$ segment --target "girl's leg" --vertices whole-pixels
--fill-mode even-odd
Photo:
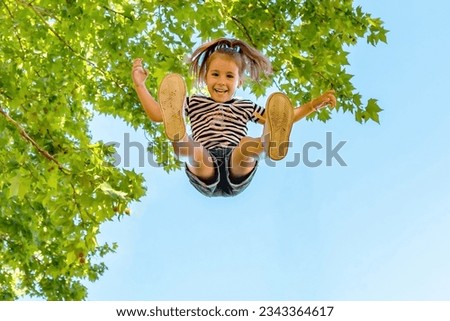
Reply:
[[[232,176],[236,178],[242,177],[249,174],[255,166],[260,154],[264,151],[270,159],[277,161],[282,159],[287,155],[289,144],[289,138],[293,122],[293,107],[288,97],[281,93],[273,93],[268,99],[266,106],[266,118],[263,135],[261,138],[244,137],[238,146],[234,149],[231,160],[231,167],[230,171]]]
[[[240,144],[233,150],[231,158],[231,165],[230,172],[233,178],[237,178],[245,176],[249,174],[253,170],[260,155],[264,150],[261,138],[244,137],[240,142]]]
[[[190,136],[186,135],[180,140],[172,142],[176,155],[181,159],[185,159],[189,170],[195,175],[201,179],[206,181],[214,177],[215,171],[214,164],[208,151],[201,145],[192,140]]]

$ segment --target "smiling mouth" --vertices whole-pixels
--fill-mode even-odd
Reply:
[[[214,89],[215,92],[221,94],[227,93],[228,91],[229,90],[221,89]]]

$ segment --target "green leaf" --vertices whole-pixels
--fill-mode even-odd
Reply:
[[[106,194],[114,196],[117,196],[118,198],[125,199],[127,195],[127,193],[115,190],[106,182],[102,182],[97,188],[104,192]]]
[[[20,200],[24,198],[24,197],[27,193],[29,189],[30,181],[28,178],[22,178],[19,174],[15,176],[10,180],[9,197],[9,198],[17,196]]]
[[[379,123],[379,112],[383,111],[382,110],[378,105],[377,100],[375,99],[369,99],[366,109],[367,115],[368,113],[369,118],[378,123]]]

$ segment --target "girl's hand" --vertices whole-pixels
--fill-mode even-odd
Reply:
[[[335,91],[331,90],[326,92],[320,96],[312,100],[312,108],[317,111],[318,110],[328,105],[331,107],[335,107],[336,106],[336,102]]]
[[[142,58],[138,58],[133,61],[132,74],[132,78],[135,85],[137,87],[144,85],[148,75],[148,72],[143,68],[142,63],[143,59]]]

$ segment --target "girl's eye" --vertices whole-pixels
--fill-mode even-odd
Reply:
[[[218,73],[214,73],[213,71],[212,76],[217,77],[218,75]]]
[[[235,77],[232,75],[227,75],[228,78],[233,79]]]

